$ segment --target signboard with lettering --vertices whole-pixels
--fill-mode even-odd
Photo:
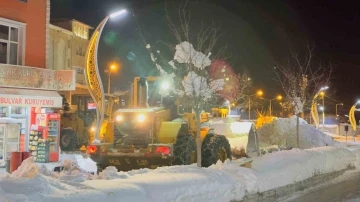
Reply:
[[[13,106],[30,106],[34,107],[55,108],[61,108],[62,106],[62,98],[57,92],[53,91],[45,91],[37,90],[23,89],[1,88],[0,89],[0,105]]]
[[[13,65],[5,64],[0,64],[0,86],[4,87],[25,88],[34,89],[53,90],[60,91],[75,90],[76,84],[75,78],[76,74],[74,70],[53,70],[38,68],[22,66]]]

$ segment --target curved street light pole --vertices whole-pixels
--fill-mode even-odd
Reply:
[[[351,108],[349,112],[349,120],[353,130],[353,140],[355,141],[356,126],[355,111],[357,105],[360,104],[360,100],[356,102]]]
[[[317,108],[317,103],[316,101],[321,92],[322,92],[328,89],[330,87],[326,86],[319,89],[319,90],[314,96],[312,100],[311,111],[311,115],[314,121],[315,127],[318,128],[319,128],[319,118]]]
[[[90,39],[86,54],[85,61],[85,78],[88,89],[90,94],[92,98],[96,104],[96,117],[95,128],[96,126],[95,135],[95,139],[98,139],[100,131],[101,125],[104,119],[105,107],[105,101],[104,90],[102,82],[99,71],[97,58],[98,46],[101,34],[104,27],[109,18],[114,18],[127,12],[125,9],[114,13],[104,18],[94,31]]]

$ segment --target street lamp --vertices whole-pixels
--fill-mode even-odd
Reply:
[[[111,82],[110,84],[111,78],[111,73],[116,71],[116,67],[114,64],[112,65],[106,70],[105,69],[105,73],[108,73],[108,93],[107,93],[109,97],[110,95],[110,88]]]
[[[249,99],[248,104],[248,109],[249,107],[248,112],[248,118],[250,121],[251,113],[251,97],[257,95],[255,96],[259,96],[259,97],[263,95],[263,91],[262,90],[258,90],[255,94],[249,95],[248,96]]]
[[[124,9],[117,12],[115,12],[104,18],[94,31],[90,39],[87,50],[85,60],[86,69],[85,70],[85,78],[88,89],[92,98],[96,103],[97,107],[96,108],[96,119],[95,126],[97,130],[95,132],[95,138],[98,139],[102,122],[103,122],[105,110],[105,101],[104,90],[102,82],[99,71],[97,58],[98,46],[101,34],[104,27],[109,18],[113,19],[117,17],[126,13],[127,11]]]
[[[326,92],[322,91],[321,90],[320,95],[322,98],[322,107],[323,105],[322,109],[323,107],[322,112],[322,117],[323,127],[325,127],[325,104],[324,103],[325,93]]]
[[[339,105],[343,106],[343,103],[338,103],[340,104],[336,104],[336,117],[340,116],[338,114],[338,107]]]
[[[269,113],[271,117],[272,115],[272,101],[275,100],[281,101],[283,97],[280,95],[276,96],[275,98],[271,99],[262,98],[260,99],[268,100],[270,103],[270,107],[269,112],[271,113]]]
[[[319,126],[319,119],[317,109],[317,105],[316,100],[321,93],[329,88],[328,86],[323,86],[325,87],[321,87],[319,90],[314,96],[312,100],[311,111],[311,115],[314,121],[314,123],[317,129]],[[324,120],[324,113],[323,115],[323,122]],[[323,106],[324,104],[324,99],[323,101]]]

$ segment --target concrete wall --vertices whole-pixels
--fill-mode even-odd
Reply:
[[[26,23],[26,29],[25,52],[25,61],[24,65],[29,66],[44,68],[46,68],[46,24],[48,7],[47,0],[30,0],[26,3],[16,0],[0,0],[0,17],[19,22]]]

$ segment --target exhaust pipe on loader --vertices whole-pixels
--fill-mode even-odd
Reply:
[[[144,108],[148,108],[149,107],[148,102],[148,83],[146,78],[145,77],[141,77],[138,82],[138,96],[139,100],[138,107]]]

